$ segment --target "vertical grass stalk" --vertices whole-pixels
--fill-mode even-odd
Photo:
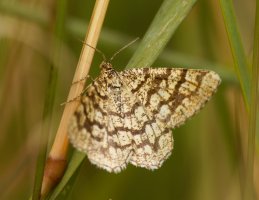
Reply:
[[[63,163],[66,163],[68,147],[67,128],[70,119],[78,104],[77,100],[66,104],[57,132],[54,142],[47,160],[43,182],[42,193],[44,195],[48,193],[52,187],[52,180],[59,179],[63,176],[63,172],[65,167]],[[99,36],[109,2],[109,0],[97,0],[95,4],[94,10],[91,19],[89,28],[85,38],[84,42],[92,46],[92,47],[96,47]],[[87,75],[89,71],[92,61],[94,53],[93,49],[85,45],[83,46],[79,60],[75,73],[73,80],[73,82],[84,79]],[[72,84],[70,90],[68,97],[68,101],[75,98],[79,96],[83,90],[85,81],[81,81],[76,84]]]
[[[250,95],[251,79],[249,67],[247,61],[244,50],[241,40],[236,21],[233,7],[232,2],[232,0],[220,0],[221,9],[223,17],[224,17],[224,21],[227,32],[230,45],[233,58],[235,65],[236,74],[237,74],[241,87],[246,106],[248,113],[250,110]]]
[[[48,85],[46,90],[47,90],[45,98],[45,100],[42,119],[42,125],[40,139],[39,150],[37,160],[34,183],[32,198],[32,200],[38,200],[40,197],[41,187],[43,178],[45,162],[46,158],[48,137],[50,132],[51,123],[51,119],[55,94],[56,85],[57,79],[57,73],[56,68],[55,70],[53,66],[51,66],[49,77]]]
[[[252,75],[251,96],[251,111],[249,117],[249,126],[248,145],[247,166],[247,177],[245,195],[245,199],[255,199],[254,182],[254,177],[253,179],[254,171],[254,164],[255,144],[255,140],[256,134],[259,130],[257,130],[257,125],[256,123],[259,116],[258,109],[258,96],[259,74],[259,1],[257,0],[256,5],[255,25],[254,32],[254,43],[253,54]]]

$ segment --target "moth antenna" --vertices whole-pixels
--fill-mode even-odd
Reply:
[[[81,41],[83,44],[93,49],[97,52],[101,54],[104,61],[106,61],[107,60],[105,54],[100,50],[94,47],[93,47],[85,42],[83,41]]]
[[[111,61],[113,60],[115,56],[128,47],[134,43],[140,38],[138,37],[126,45],[124,46],[113,54],[113,56],[108,60]]]

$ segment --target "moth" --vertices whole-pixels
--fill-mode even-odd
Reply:
[[[110,172],[118,173],[130,163],[136,166],[153,170],[159,168],[170,155],[173,148],[173,142],[172,129],[178,127],[200,110],[216,91],[221,81],[219,75],[212,71],[199,69],[167,68],[134,68],[118,72],[113,68],[111,63],[107,61],[103,61],[100,66],[101,69],[100,74],[91,84],[81,97],[79,105],[72,117],[71,121],[68,127],[68,136],[73,146],[78,150],[84,152],[87,156],[91,163]]]

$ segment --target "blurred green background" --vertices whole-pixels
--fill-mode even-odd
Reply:
[[[199,114],[187,121],[185,125],[172,131],[175,140],[173,153],[160,169],[152,171],[131,166],[119,174],[111,174],[97,168],[86,159],[58,199],[123,200],[137,200],[148,199],[153,200],[190,199],[195,200],[220,199],[241,200],[244,188],[244,172],[246,156],[248,127],[248,118],[245,108],[238,80],[234,71],[234,64],[220,7],[219,0],[199,0],[178,28],[163,52],[152,66],[171,67],[205,68],[213,70],[221,74],[223,79],[217,93]],[[63,110],[60,104],[66,100],[82,46],[81,40],[83,40],[95,1],[85,0],[69,1],[1,0],[0,5],[0,109],[1,113],[0,126],[0,199],[29,199],[32,192],[40,134],[44,101],[49,88],[49,74],[52,66],[57,70],[57,83],[55,89],[55,99],[53,109],[51,132],[49,143],[53,141]],[[121,47],[137,37],[142,38],[163,1],[137,0],[125,1],[111,0],[104,23],[98,46],[108,57]],[[252,63],[253,38],[255,11],[255,0],[247,1],[237,0],[233,2],[237,21],[248,62]],[[113,62],[114,68],[119,70],[124,68],[127,64],[138,44],[119,54]],[[102,59],[100,55],[96,53],[90,73],[93,78],[99,73],[99,65]],[[258,148],[257,144],[254,176],[256,192],[259,196]]]

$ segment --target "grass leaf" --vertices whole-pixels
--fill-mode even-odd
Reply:
[[[34,184],[32,198],[32,200],[38,200],[40,195],[42,182],[46,157],[47,149],[47,143],[50,131],[51,121],[51,117],[53,108],[55,93],[57,78],[57,70],[52,66],[51,66],[49,78],[49,87],[46,88],[47,92],[45,97],[45,101],[42,120],[42,124],[40,140],[39,151],[37,160]]]
[[[196,1],[197,0],[184,0],[186,1],[178,0],[167,0],[164,1],[149,28],[139,46],[137,50],[129,62],[126,68],[135,67],[145,67],[150,66],[154,62],[161,52],[175,31],[179,25],[187,15]]]
[[[225,25],[228,35],[230,45],[235,65],[236,74],[237,74],[242,90],[247,110],[248,112],[250,109],[250,94],[251,78],[248,65],[243,46],[241,40],[236,21],[234,13],[233,5],[231,0],[220,0],[220,3]]]
[[[253,57],[252,74],[251,95],[251,111],[249,117],[249,124],[248,145],[247,176],[247,180],[245,194],[245,199],[255,199],[254,183],[254,177],[253,179],[254,171],[254,165],[255,145],[255,141],[256,135],[259,131],[259,130],[257,126],[257,121],[259,118],[258,107],[259,109],[258,102],[258,97],[259,75],[259,1],[257,1],[256,6],[255,24],[254,33],[254,40]]]
[[[51,195],[49,199],[50,200],[54,200],[60,196],[65,195],[66,195],[66,188],[69,188],[69,183],[70,179],[71,179],[77,174],[75,174],[78,169],[82,163],[84,159],[86,156],[85,154],[77,151],[74,151],[69,163],[66,171],[61,181],[55,189]]]

